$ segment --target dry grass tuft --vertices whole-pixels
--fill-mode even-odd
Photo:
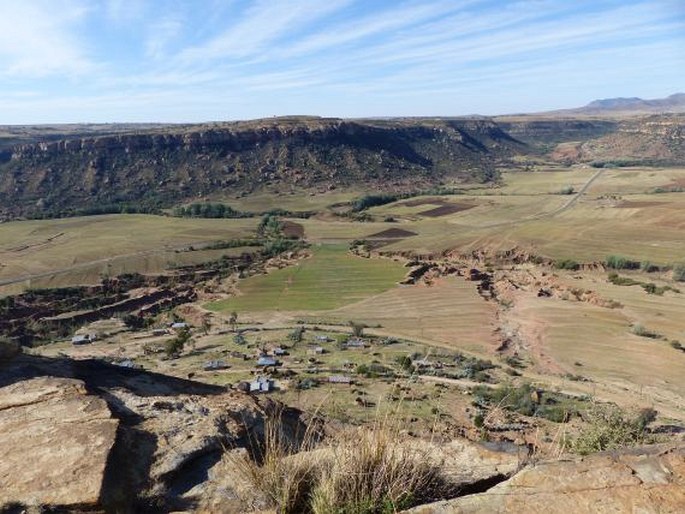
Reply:
[[[270,506],[280,513],[343,514],[364,514],[391,513],[420,503],[442,498],[449,489],[440,468],[427,450],[412,444],[401,436],[399,423],[381,420],[371,427],[366,427],[343,433],[326,443],[316,444],[313,432],[309,431],[297,447],[286,438],[278,416],[267,418],[263,443],[251,454],[232,457],[235,469],[252,487],[266,498]]]
[[[332,513],[349,514],[386,513],[395,512],[419,503],[440,497],[445,486],[441,471],[432,461],[426,450],[417,449],[400,437],[398,427],[390,425],[386,421],[369,428],[360,429],[342,436],[330,444],[330,457],[321,463],[317,486],[313,492],[311,504],[312,512],[316,514]]]

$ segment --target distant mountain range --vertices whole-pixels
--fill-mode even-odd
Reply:
[[[581,115],[596,115],[629,114],[670,113],[685,113],[685,93],[676,93],[665,98],[657,99],[644,99],[636,97],[625,98],[621,97],[595,100],[580,108],[551,111],[556,114]]]

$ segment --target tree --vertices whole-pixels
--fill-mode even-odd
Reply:
[[[209,332],[211,328],[211,319],[209,314],[205,314],[202,319],[201,329],[206,336]]]
[[[288,334],[288,339],[294,342],[294,343],[298,343],[302,341],[304,332],[304,327],[299,326],[301,327],[296,327],[293,331]]]
[[[175,338],[168,340],[165,344],[165,350],[166,354],[170,357],[178,355],[183,349],[185,345],[190,339],[190,333],[189,329],[185,328],[179,332]]]
[[[236,311],[232,311],[229,319],[229,323],[231,326],[232,331],[236,332],[238,321],[238,315]]]
[[[363,324],[352,321],[350,321],[349,324],[352,330],[352,335],[356,337],[363,337],[365,325]]]

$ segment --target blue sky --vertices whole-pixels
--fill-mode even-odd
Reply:
[[[597,98],[620,96],[659,97],[685,90],[685,1],[545,0],[496,1],[480,0],[21,0],[0,0],[0,124],[78,122],[186,122],[241,119],[297,114],[351,117],[488,114],[536,111],[579,106]]]

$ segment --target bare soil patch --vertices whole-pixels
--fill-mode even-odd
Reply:
[[[420,198],[418,199],[410,200],[406,201],[401,204],[408,207],[415,207],[425,205],[441,205],[446,203],[446,200],[442,198]]]
[[[650,201],[634,201],[624,200],[617,204],[614,208],[642,208],[659,206],[663,206],[668,204],[668,202]]]
[[[282,230],[286,237],[291,238],[303,238],[305,234],[304,226],[296,222],[288,221],[282,221]]]
[[[433,217],[437,217],[444,216],[467,210],[475,207],[475,204],[457,203],[453,203],[449,204],[445,204],[439,207],[425,211],[417,213],[422,216]]]
[[[389,238],[391,239],[404,238],[418,235],[414,232],[398,228],[392,228],[367,236],[367,238],[378,239]]]

